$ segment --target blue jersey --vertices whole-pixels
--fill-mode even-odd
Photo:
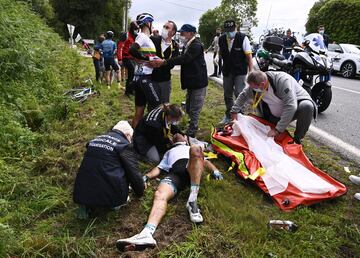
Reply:
[[[104,59],[106,59],[113,58],[117,48],[115,42],[109,39],[105,40],[104,40],[101,45],[101,49],[103,50],[103,55]]]

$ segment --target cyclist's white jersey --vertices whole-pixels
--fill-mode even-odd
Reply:
[[[140,32],[136,38],[135,41],[140,47],[139,52],[146,56],[152,57],[156,56],[156,49],[154,44],[150,37],[145,34],[141,32]],[[146,62],[137,60],[137,65],[135,69],[135,74],[136,76],[147,75],[151,75],[153,70],[153,68],[146,66]]]

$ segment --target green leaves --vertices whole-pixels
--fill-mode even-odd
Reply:
[[[238,26],[240,26],[245,22],[250,22],[251,26],[256,26],[257,22],[256,16],[257,4],[257,0],[222,0],[221,5],[213,9],[209,10],[201,16],[199,23],[199,32],[201,36],[203,42],[206,46],[210,45],[215,34],[215,30],[219,27],[222,28],[224,21],[230,19],[235,20]]]
[[[307,33],[316,32],[318,25],[325,25],[325,32],[330,38],[331,42],[335,41],[339,43],[345,43],[360,44],[360,2],[356,0],[322,0],[317,2],[316,2],[309,12],[308,19],[306,25]]]

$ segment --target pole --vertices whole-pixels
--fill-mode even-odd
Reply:
[[[125,4],[124,9],[125,13],[124,11],[124,30],[125,32],[128,31],[128,0],[125,0]]]

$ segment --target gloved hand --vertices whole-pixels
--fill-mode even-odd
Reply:
[[[223,176],[221,172],[217,170],[213,171],[213,176],[215,180],[223,180]]]

